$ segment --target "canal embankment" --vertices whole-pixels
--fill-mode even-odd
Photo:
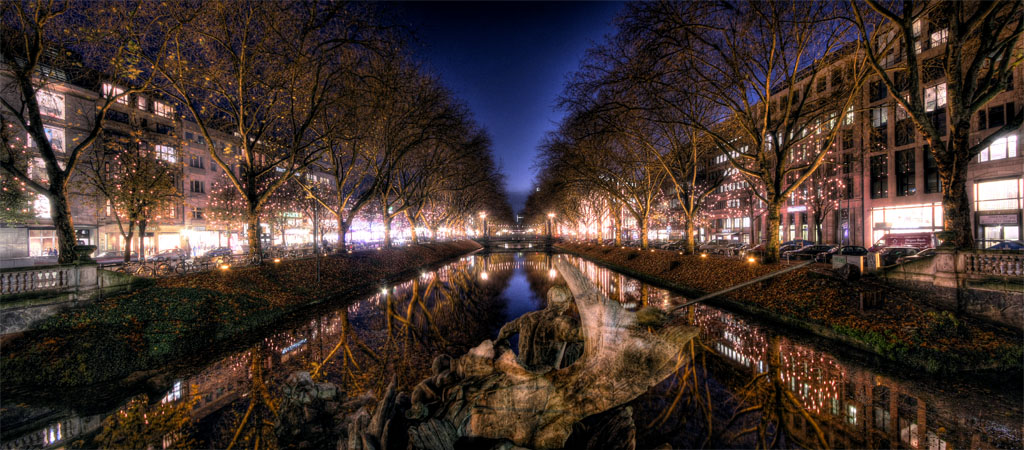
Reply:
[[[14,391],[19,387],[45,386],[66,388],[120,380],[128,382],[172,361],[204,353],[221,343],[246,341],[248,336],[258,336],[258,332],[305,309],[324,304],[351,301],[388,283],[406,278],[423,270],[480,249],[479,245],[471,241],[414,245],[394,249],[365,251],[347,255],[320,258],[318,283],[316,258],[289,260],[252,267],[220,269],[208,272],[156,280],[151,286],[64,311],[39,323],[36,327],[4,342],[0,352],[0,371],[6,393]]]
[[[1013,329],[931,308],[911,291],[898,289],[867,279],[851,282],[830,276],[821,269],[801,268],[708,300],[708,304],[807,332],[858,349],[872,353],[892,362],[934,373],[981,371],[1021,371],[1024,354],[1020,333]],[[782,264],[767,265],[738,259],[696,255],[683,255],[676,251],[648,250],[588,244],[566,243],[556,246],[558,250],[587,259],[645,282],[675,291],[689,298],[697,298],[782,269]]]

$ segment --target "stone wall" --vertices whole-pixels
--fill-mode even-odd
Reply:
[[[893,285],[918,291],[927,302],[937,308],[954,311],[1018,329],[1024,331],[1024,256],[1018,252],[1007,252],[978,250],[970,251],[959,251],[939,248],[934,256],[882,269],[876,273],[878,277]]]

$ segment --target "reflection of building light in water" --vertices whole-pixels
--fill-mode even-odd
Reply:
[[[59,421],[57,423],[48,427],[44,432],[44,441],[46,445],[50,445],[54,444],[58,442],[62,439],[62,425]]]
[[[182,393],[182,380],[176,380],[173,385],[172,389],[168,393],[161,401],[163,403],[167,403],[181,399]]]
[[[307,339],[303,339],[291,345],[290,345],[282,350],[281,349],[281,354],[283,355],[288,353],[297,349],[303,345],[307,342]]]
[[[557,271],[553,268],[549,270],[548,274],[550,279],[555,279],[557,275]]]

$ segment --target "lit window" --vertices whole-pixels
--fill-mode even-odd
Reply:
[[[117,102],[123,104],[127,105],[129,101],[128,100],[127,96],[123,95],[126,91],[124,89],[109,83],[103,83],[102,88],[102,92],[104,96],[109,99],[112,98],[117,97]]]
[[[66,151],[65,140],[65,129],[58,127],[44,126],[44,131],[53,150],[58,153],[63,153]],[[26,147],[34,147],[34,142],[29,134],[26,138]]]
[[[182,382],[179,380],[174,382],[172,389],[168,393],[162,400],[162,403],[166,403],[178,400],[182,397]]]
[[[39,90],[36,94],[36,98],[38,105],[40,114],[60,119],[65,119],[65,97],[61,94],[56,93],[45,90]]]
[[[137,102],[137,105],[138,109],[142,110],[146,110],[147,106],[147,101],[145,97],[140,96],[136,98]]]
[[[944,107],[946,104],[946,82],[938,85],[925,89],[925,110],[928,112],[934,111],[935,109]]]
[[[852,125],[854,121],[854,108],[851,104],[847,109],[844,119],[843,124],[846,125]]]
[[[176,157],[175,150],[173,147],[162,145],[155,145],[156,157],[165,161],[173,163],[176,162]]]
[[[167,104],[157,101],[153,102],[154,113],[160,116],[169,118],[173,115],[174,111],[173,107]]]
[[[976,190],[975,194],[977,211],[1015,210],[1019,208],[1019,202],[1021,195],[1020,177],[1012,179],[1008,179],[975,183]]]
[[[1008,158],[1012,158],[1017,156],[1017,135],[1013,134],[997,139],[988,147],[984,149],[979,153],[978,162],[984,162],[992,160],[998,160]]]
[[[931,33],[931,47],[935,47],[940,45],[946,43],[948,35],[948,29],[942,29]]]
[[[886,125],[888,120],[887,115],[887,108],[883,106],[884,107],[872,108],[871,112],[872,127],[880,127]]]
[[[922,20],[918,19],[912,23],[912,28],[913,36],[916,37],[920,36],[921,32],[921,21]]]

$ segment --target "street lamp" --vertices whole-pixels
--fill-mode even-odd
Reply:
[[[548,236],[550,240],[552,237],[552,220],[555,216],[555,213],[551,212],[550,211],[547,215],[548,219]]]
[[[480,212],[480,217],[483,222],[483,234],[484,240],[488,238],[487,222],[486,220],[487,214],[485,211],[481,211],[483,212]]]

